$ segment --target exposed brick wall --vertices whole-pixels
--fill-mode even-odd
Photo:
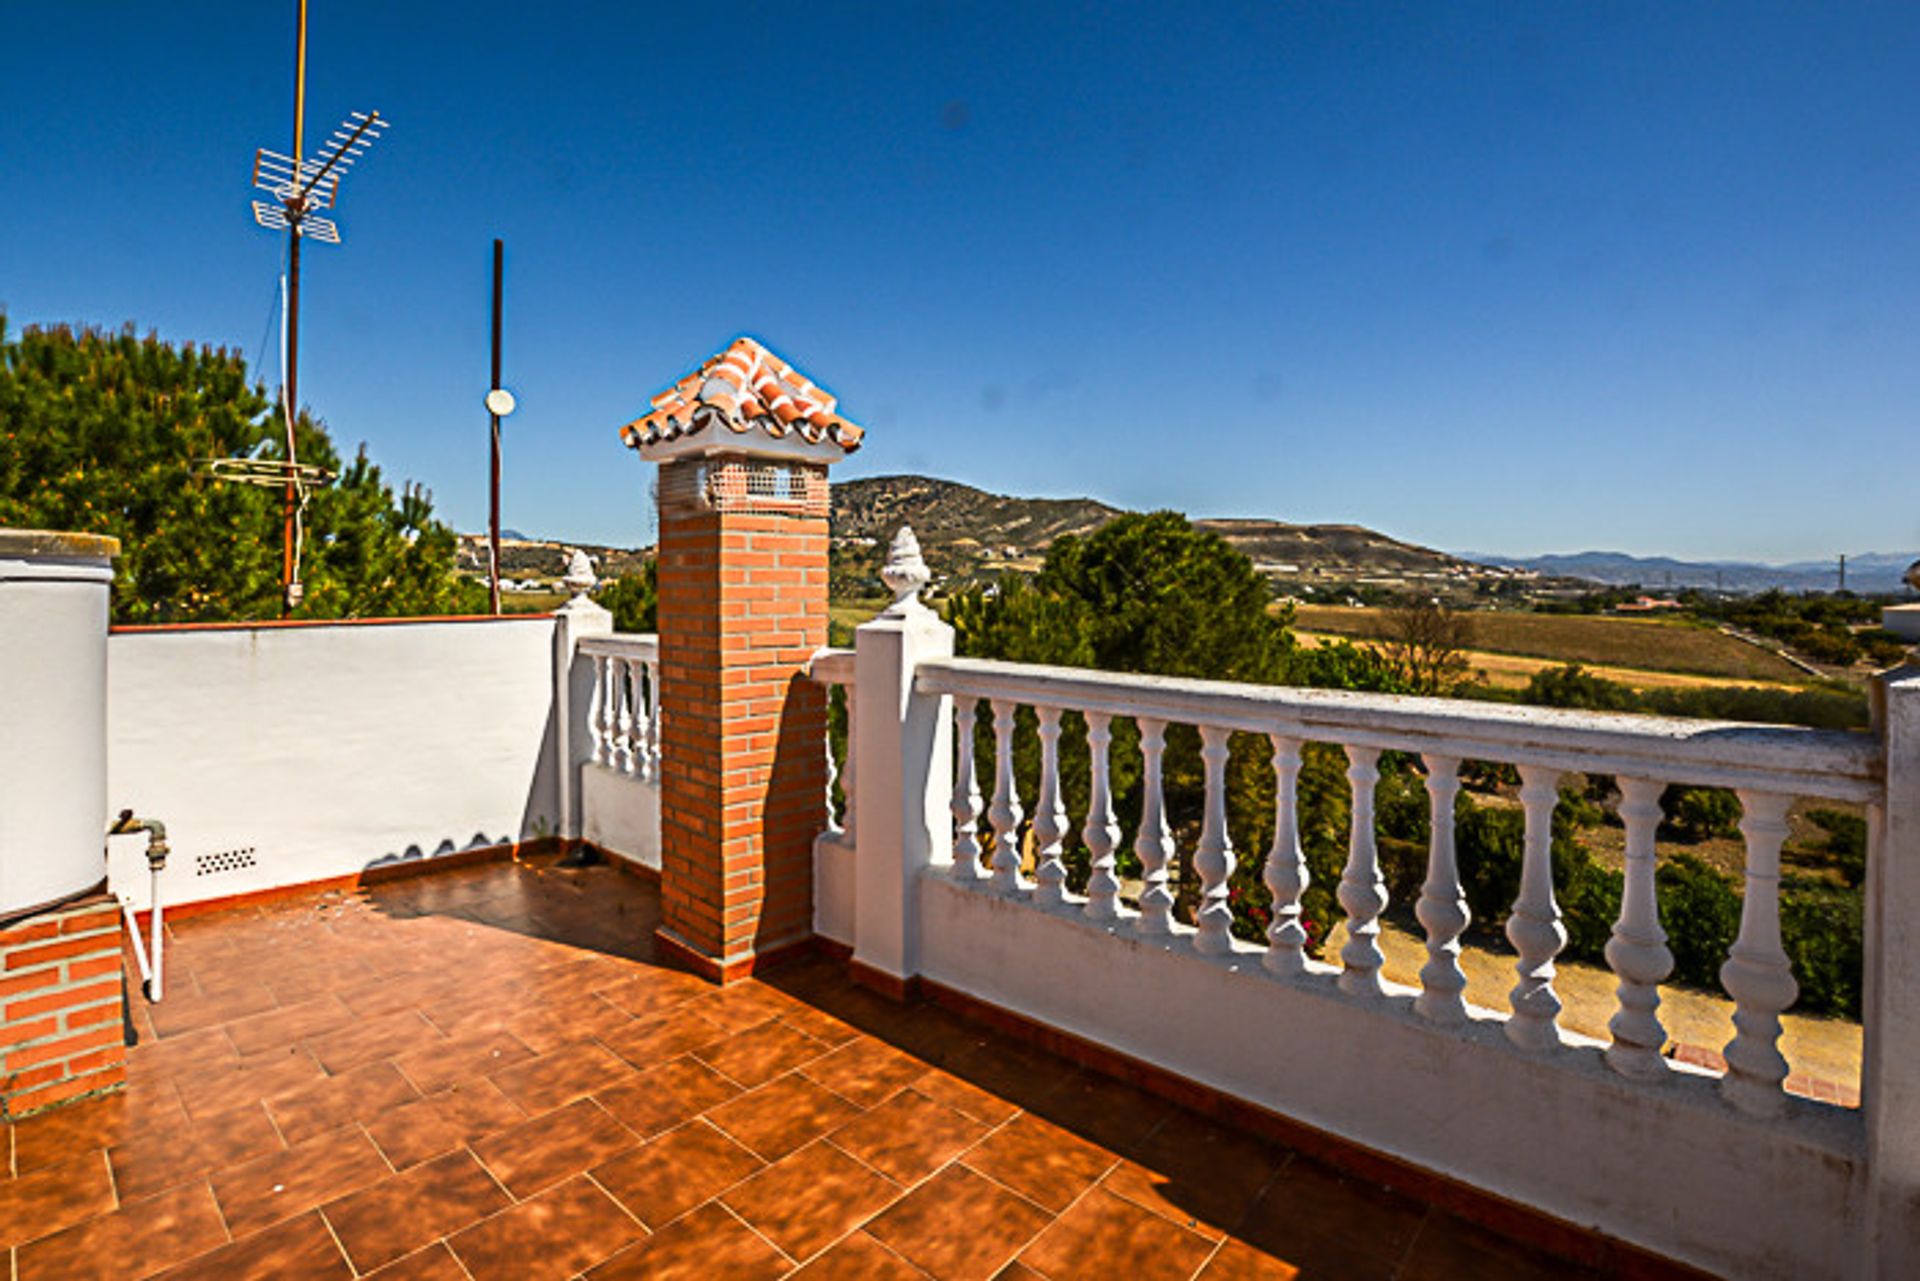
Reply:
[[[123,1087],[126,1069],[124,989],[122,979],[123,922],[115,900],[101,896],[35,916],[0,932],[0,1118],[13,1119],[80,1097]]]
[[[821,689],[803,674],[808,659],[827,639],[828,524],[824,517],[663,502],[660,520],[659,613],[662,742],[661,831],[663,933],[703,969],[725,979],[746,971],[755,956],[811,934],[812,840],[823,824],[825,702]],[[663,496],[674,487],[662,476]]]

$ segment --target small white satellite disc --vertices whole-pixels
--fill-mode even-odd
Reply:
[[[504,388],[495,388],[486,393],[485,404],[492,415],[505,418],[515,410],[516,402],[512,394]]]

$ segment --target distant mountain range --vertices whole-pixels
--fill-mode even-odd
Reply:
[[[1639,585],[1650,589],[1713,588],[1739,592],[1752,592],[1775,588],[1791,591],[1834,590],[1839,584],[1838,557],[1830,561],[1803,561],[1778,564],[1732,561],[1690,561],[1664,557],[1640,557],[1617,552],[1592,551],[1518,558],[1463,552],[1461,557],[1482,563],[1534,570],[1544,576],[1572,577],[1614,586]],[[1920,552],[1849,555],[1846,560],[1846,587],[1861,593],[1903,592],[1901,577]]]

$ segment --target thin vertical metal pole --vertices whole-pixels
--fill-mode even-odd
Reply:
[[[302,202],[299,194],[304,144],[304,108],[306,81],[307,0],[298,0],[296,83],[293,140],[293,181],[296,193],[287,209],[289,229],[289,282],[286,319],[285,418],[289,472],[283,492],[283,560],[280,611],[282,618],[290,612],[290,594],[294,576],[294,532],[296,503],[295,482],[291,466],[297,462],[296,444],[293,424],[298,412],[298,333]]]
[[[500,570],[501,439],[499,415],[490,413],[491,434],[490,537],[490,595],[491,611],[495,616],[501,614]],[[489,390],[500,388],[501,370],[503,279],[503,241],[497,237],[493,243],[491,380]]]

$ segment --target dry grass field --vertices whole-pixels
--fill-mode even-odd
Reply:
[[[1484,611],[1472,613],[1474,650],[1545,660],[1552,664],[1576,662],[1592,666],[1675,673],[1740,682],[1797,682],[1805,677],[1778,657],[1713,630],[1674,622],[1599,616],[1535,614]],[[1385,610],[1317,605],[1296,606],[1295,623],[1300,629],[1357,639],[1387,639],[1390,633]]]
[[[1681,672],[1648,670],[1587,662],[1585,668],[1590,674],[1625,685],[1636,691],[1659,689],[1737,686],[1776,688],[1796,688],[1792,683],[1745,679],[1732,679]],[[1470,650],[1464,653],[1474,678],[1496,689],[1524,689],[1537,673],[1562,666],[1565,660],[1541,658]],[[1325,632],[1295,631],[1295,637],[1301,644],[1309,647],[1334,641],[1356,639]]]

